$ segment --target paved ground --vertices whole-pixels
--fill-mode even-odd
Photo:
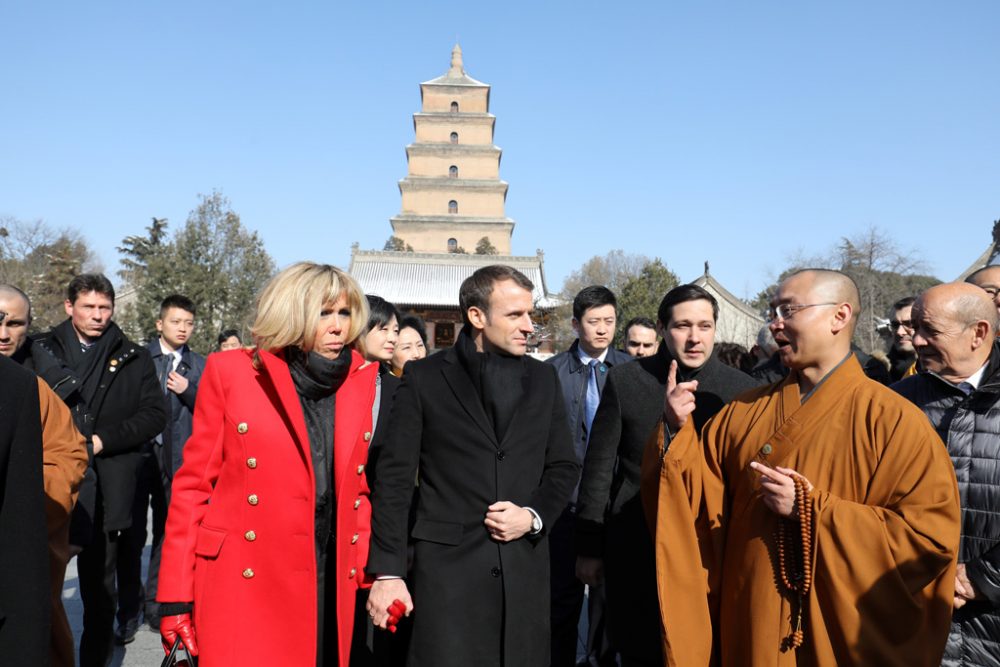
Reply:
[[[117,645],[111,665],[115,667],[158,667],[165,657],[159,641],[159,635],[143,625],[137,634],[135,641],[123,647]],[[82,624],[82,602],[79,595],[76,559],[69,561],[63,591],[63,602],[74,633],[74,642],[78,649]],[[580,637],[587,637],[586,612],[583,612],[580,625]],[[149,540],[147,540],[147,546],[144,552],[143,563],[143,578],[145,579],[149,553]],[[585,601],[583,610],[587,610]]]
[[[151,631],[144,624],[139,631],[135,641],[123,647],[116,647],[111,667],[158,667],[165,656],[159,642],[159,634]],[[74,557],[69,564],[63,589],[63,602],[74,633],[75,647],[79,647],[80,634],[82,630],[82,602],[79,594],[76,561]],[[145,577],[145,567],[148,562],[149,548],[147,543],[143,561],[143,577]]]

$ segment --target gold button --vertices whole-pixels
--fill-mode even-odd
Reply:
[[[245,538],[246,540],[251,542],[255,540],[256,536],[255,532],[256,531],[250,530],[245,533]]]
[[[259,501],[257,494],[250,494],[248,497],[248,502],[249,504],[254,506],[258,505]]]
[[[248,425],[244,422],[240,422],[237,427],[237,431],[241,434],[245,434],[248,430]]]
[[[251,469],[255,469],[257,466],[257,459],[254,457],[249,457],[246,461],[247,466]]]
[[[364,439],[366,442],[371,440],[371,432],[365,432],[364,435]]]
[[[359,538],[359,534],[355,533],[352,537],[351,542],[351,544],[355,544],[358,540]]]
[[[359,465],[357,468],[357,474],[360,475],[364,472],[364,465]]]
[[[247,579],[252,579],[255,575],[254,570],[250,568],[246,568],[242,573],[243,577]]]
[[[351,568],[351,570],[349,572],[349,578],[353,578],[356,574],[356,568]]]
[[[764,455],[769,455],[772,451],[772,447],[770,443],[765,443],[762,448],[761,451]]]
[[[360,507],[361,501],[360,499],[357,499],[354,504],[354,509],[358,509]]]

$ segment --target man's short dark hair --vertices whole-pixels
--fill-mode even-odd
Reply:
[[[470,324],[467,313],[469,308],[477,307],[489,316],[489,299],[494,287],[495,283],[506,280],[512,280],[520,287],[530,292],[534,290],[534,285],[525,275],[510,266],[502,265],[490,265],[479,269],[462,282],[459,296],[461,313],[465,323]]]
[[[399,320],[399,330],[401,331],[406,328],[412,328],[417,332],[426,348],[427,343],[426,326],[422,319],[415,315],[409,314],[402,316]]]
[[[635,317],[627,322],[622,330],[627,341],[627,339],[629,330],[634,326],[638,326],[654,330],[656,329],[655,324],[652,320],[646,317],[641,316],[639,317]]]
[[[82,294],[93,292],[103,295],[109,298],[113,306],[115,299],[115,291],[111,282],[102,274],[80,274],[73,278],[70,282],[67,288],[67,298],[70,303],[74,304],[78,297]]]
[[[394,318],[399,322],[399,313],[393,304],[378,296],[374,295],[366,295],[369,308],[369,316],[366,330],[369,332],[386,325]]]
[[[229,329],[226,329],[220,332],[217,338],[217,343],[220,345],[229,339],[229,338],[234,337],[242,344],[241,338],[237,329],[233,328]]]
[[[196,315],[196,307],[192,300],[185,296],[178,294],[173,294],[168,296],[161,302],[159,314],[159,318],[163,319],[170,308],[178,308],[187,312],[194,316]]]
[[[613,292],[604,286],[597,285],[593,285],[584,288],[576,295],[573,301],[573,318],[579,321],[588,309],[609,305],[613,306],[617,313],[617,300]]]
[[[663,298],[658,309],[657,316],[661,324],[666,326],[672,315],[672,310],[675,305],[689,301],[702,300],[708,301],[712,307],[714,321],[718,321],[719,308],[718,303],[714,296],[702,287],[692,284],[678,286],[670,290]]]
[[[891,309],[890,315],[894,315],[895,311],[897,311],[903,308],[911,306],[915,303],[917,297],[913,296],[908,296],[898,300],[892,304]]]

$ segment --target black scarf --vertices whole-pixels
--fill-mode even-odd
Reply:
[[[491,352],[478,352],[471,335],[470,328],[467,324],[461,331],[455,343],[455,350],[461,364],[469,375],[476,390],[496,435],[498,442],[502,441],[524,392],[523,380],[526,370],[524,357]]]
[[[345,349],[334,359],[328,359],[314,352],[304,353],[297,347],[286,348],[286,358],[292,378],[299,396],[308,435],[316,487],[316,547],[323,552],[334,528],[333,477],[334,419],[335,413],[335,393],[344,382],[350,370],[351,360],[350,350]]]
[[[115,322],[110,322],[103,334],[83,352],[82,344],[69,318],[52,329],[53,337],[64,352],[63,360],[77,378],[81,398],[88,412],[94,407],[93,402],[95,398],[103,375],[103,371],[113,353],[126,338]],[[76,410],[74,417],[79,417],[83,423],[78,421],[77,426],[89,438],[93,425]]]

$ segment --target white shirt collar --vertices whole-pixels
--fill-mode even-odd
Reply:
[[[591,360],[596,358],[591,357],[584,352],[581,346],[578,345],[577,354],[578,352],[578,357],[583,365],[589,365]],[[599,362],[604,363],[610,348],[605,348],[602,352],[596,359]]]
[[[962,382],[972,386],[973,390],[977,390],[983,378],[988,363],[988,359],[987,362],[971,376]]]
[[[171,364],[172,362],[172,370],[176,370],[181,360],[182,351],[184,347],[178,350],[171,350],[165,345],[161,337],[158,341],[163,355],[172,357]]]

